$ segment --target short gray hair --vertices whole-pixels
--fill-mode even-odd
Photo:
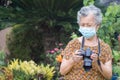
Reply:
[[[82,16],[86,17],[84,16],[87,16],[91,11],[95,17],[96,24],[101,24],[102,20],[102,14],[100,9],[93,5],[89,5],[91,6],[86,6],[81,8],[77,13],[77,23],[81,22],[80,21],[80,17]]]

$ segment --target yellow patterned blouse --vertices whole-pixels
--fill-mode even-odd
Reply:
[[[96,67],[96,66],[93,61],[92,65],[92,69],[90,71],[86,72],[83,67],[83,60],[80,62],[75,64],[71,70],[71,71],[67,73],[64,77],[65,80],[105,80],[104,76],[102,75]],[[77,39],[73,39],[75,40],[70,41],[62,53],[64,59],[65,58],[67,60],[70,58],[75,51],[80,49],[81,45],[80,41]],[[104,63],[110,60],[112,60],[112,55],[111,48],[108,46],[110,45],[108,45],[102,41],[100,41],[101,50],[100,61]],[[97,54],[98,52],[98,46],[96,46],[92,47],[86,46],[84,44],[84,49],[88,48],[88,47],[92,50],[95,50]]]

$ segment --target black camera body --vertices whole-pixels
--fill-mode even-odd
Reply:
[[[83,68],[84,66],[85,71],[89,71],[92,67],[92,59],[90,58],[93,53],[91,49],[89,48],[88,47],[85,51],[83,48],[84,48],[84,44],[85,38],[83,36],[82,40],[82,44],[80,50],[82,52],[78,55],[83,56],[84,63]],[[100,47],[100,42],[98,38],[98,60],[97,61],[99,66],[102,72],[101,64],[100,63],[99,56],[101,52]]]
[[[87,50],[80,49],[81,53],[80,56],[83,56],[84,63],[83,68],[84,66],[85,71],[89,71],[92,67],[92,59],[90,57],[93,53],[90,49],[90,48],[85,49]]]

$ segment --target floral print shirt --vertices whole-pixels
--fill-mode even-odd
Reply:
[[[104,76],[103,76],[97,68],[94,62],[92,62],[92,69],[89,70],[91,71],[86,72],[83,67],[83,61],[84,63],[83,59],[81,62],[74,64],[74,65],[70,71],[65,75],[64,74],[64,79],[67,80],[105,80]],[[68,60],[72,55],[72,53],[73,55],[75,51],[80,49],[81,45],[81,42],[77,39],[73,39],[75,40],[71,40],[61,54],[62,54],[64,59]],[[110,60],[112,60],[112,53],[111,49],[108,44],[104,43],[101,39],[100,44],[101,52],[99,57],[101,62],[104,64],[106,62]],[[98,46],[91,47],[87,46],[84,45],[84,50],[89,47],[91,50],[95,50],[97,55],[98,51]]]

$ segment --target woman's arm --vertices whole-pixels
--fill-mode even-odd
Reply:
[[[60,73],[63,75],[67,74],[71,69],[74,65],[75,63],[79,63],[83,58],[84,57],[78,55],[81,53],[81,52],[77,50],[76,49],[75,53],[73,53],[71,57],[67,60],[63,58],[60,68]]]
[[[95,62],[95,64],[99,70],[104,77],[109,80],[111,79],[112,76],[112,51],[111,51],[111,48],[109,47],[109,45],[106,45],[102,47],[105,47],[105,48],[103,48],[103,50],[104,52],[102,53],[104,55],[103,57],[104,57],[105,62],[104,63],[102,61],[100,61],[100,66],[98,65],[98,58],[99,56],[97,54],[93,54],[91,55],[91,59],[93,60],[93,62]],[[94,50],[93,51],[95,53]],[[101,67],[101,68],[100,68]]]
[[[112,76],[112,60],[109,60],[104,63],[104,65],[100,60],[100,64],[99,66],[97,60],[98,62],[98,55],[97,54],[93,54],[92,53],[91,58],[93,61],[94,63],[95,61],[95,64],[101,73],[105,78],[110,80],[110,79]]]
[[[66,74],[70,71],[74,64],[74,61],[70,58],[69,60],[63,59],[60,67],[60,71],[61,75],[65,75]]]
[[[101,61],[100,64],[101,64],[100,67],[96,61],[96,64],[97,66],[102,75],[107,79],[110,80],[112,76],[112,60],[107,61],[104,65]],[[101,65],[102,71],[100,68]]]
[[[77,51],[80,50],[75,46],[80,46],[78,41],[76,40],[78,39],[73,39],[75,40],[70,41],[67,45],[63,52],[62,51],[63,57],[63,58],[62,62],[60,66],[60,73],[63,75],[67,74],[69,71],[70,73],[70,71],[76,62],[78,62],[83,58],[81,56],[77,55],[77,54],[81,53]]]

